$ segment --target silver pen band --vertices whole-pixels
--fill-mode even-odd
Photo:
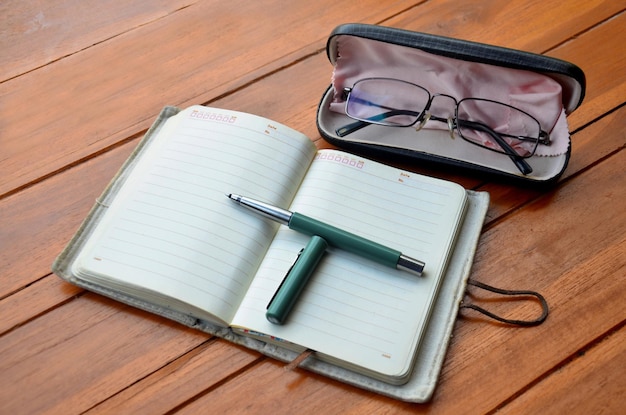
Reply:
[[[404,255],[400,255],[397,265],[397,269],[400,269],[421,276],[426,263]]]

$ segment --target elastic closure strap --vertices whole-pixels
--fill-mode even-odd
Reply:
[[[484,290],[504,295],[525,297],[530,296],[535,297],[540,303],[542,310],[541,316],[534,320],[520,320],[503,318],[481,307],[474,304],[467,304],[461,303],[460,308],[467,308],[475,310],[493,319],[506,324],[521,326],[535,326],[544,322],[548,315],[549,309],[547,302],[543,296],[537,292],[528,290],[509,290],[501,289],[473,280],[468,280],[467,284],[475,286]]]

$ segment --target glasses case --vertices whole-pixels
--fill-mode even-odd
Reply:
[[[566,169],[571,153],[571,145],[566,116],[581,104],[585,91],[585,77],[583,71],[572,63],[541,55],[473,42],[393,28],[362,24],[345,24],[334,29],[327,42],[327,55],[334,68],[331,84],[322,97],[317,112],[317,126],[322,137],[338,147],[370,157],[463,169],[524,183],[539,184],[554,184]],[[346,114],[346,100],[353,85],[365,79],[402,81],[427,91],[431,97],[428,108],[412,108],[423,117],[412,126],[393,126],[370,123],[346,135],[337,133],[356,121]],[[515,124],[504,115],[491,110],[492,102],[500,103],[518,113],[527,113],[539,123],[542,131],[550,135],[550,145],[538,144],[533,155],[522,159],[528,168],[523,169],[507,149],[504,154],[464,140],[455,126],[467,124],[457,112],[458,103],[467,99],[483,108],[488,125],[498,132],[501,124]],[[397,93],[390,90],[388,99],[397,103]]]

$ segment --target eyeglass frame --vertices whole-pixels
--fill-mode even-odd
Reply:
[[[346,102],[345,107],[345,114],[356,121],[336,129],[336,133],[340,138],[373,124],[394,127],[410,127],[420,122],[415,131],[420,131],[429,120],[447,123],[451,137],[454,138],[454,130],[456,129],[459,136],[470,143],[494,152],[507,155],[513,162],[523,175],[532,173],[532,168],[524,159],[533,156],[539,144],[550,146],[551,142],[549,133],[543,130],[538,120],[527,112],[516,107],[494,100],[482,98],[468,97],[458,100],[453,96],[441,93],[433,94],[422,86],[406,81],[392,78],[378,77],[359,79],[351,87],[343,87],[343,96]],[[380,114],[367,120],[348,114],[348,107],[352,90],[359,82],[377,80],[399,82],[414,86],[427,93],[428,99],[423,109],[418,113],[408,110],[401,110],[380,106],[380,108],[390,109],[389,113]],[[503,138],[503,136],[514,137],[509,135],[498,133],[485,124],[474,121],[460,120],[458,116],[460,104],[468,100],[489,102],[507,107],[520,112],[536,122],[539,127],[539,134],[538,138],[514,136],[521,141],[536,140],[536,145],[528,156],[519,155]],[[485,132],[493,138],[503,151],[481,145],[463,136],[459,128],[459,121],[473,124],[472,128]],[[443,118],[432,115],[429,111],[433,101],[436,97],[446,97],[453,100],[455,104],[454,117]],[[382,119],[397,115],[408,115],[417,117],[412,123],[403,125],[385,123],[381,121],[372,120],[372,118],[383,116]]]

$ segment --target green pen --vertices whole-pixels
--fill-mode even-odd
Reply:
[[[324,253],[328,245],[324,239],[318,236],[313,236],[306,246],[300,252],[294,263],[288,271],[279,287],[270,301],[267,306],[266,317],[272,324],[283,324],[320,260]]]
[[[256,213],[288,226],[291,229],[310,236],[316,235],[324,239],[329,245],[372,260],[386,266],[402,270],[421,276],[425,263],[405,255],[399,251],[351,233],[296,212],[292,212],[260,201],[234,194],[229,194],[228,197],[232,200]]]

